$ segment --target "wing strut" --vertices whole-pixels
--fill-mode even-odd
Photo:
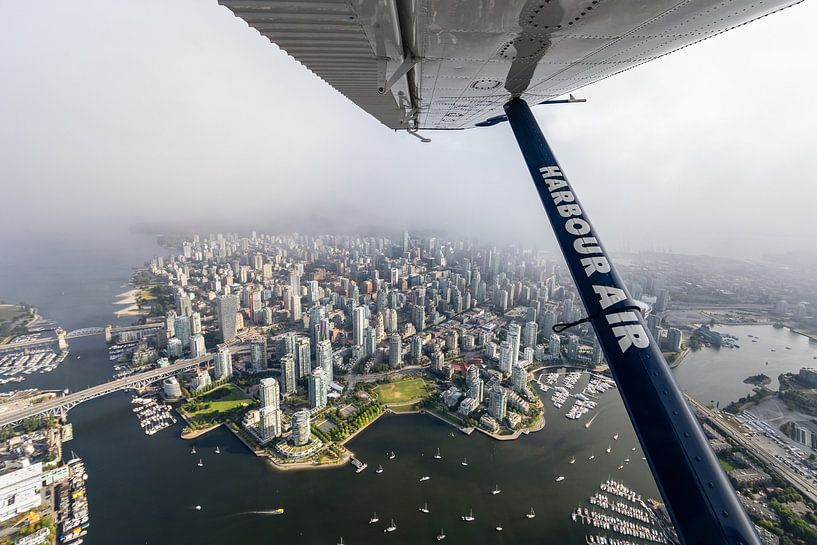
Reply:
[[[718,462],[693,414],[686,404],[655,341],[648,333],[641,313],[632,309],[637,304],[629,295],[542,133],[527,103],[518,97],[505,104],[504,109],[534,182],[580,296],[610,367],[629,415],[679,536],[685,545],[760,545],[760,540]]]

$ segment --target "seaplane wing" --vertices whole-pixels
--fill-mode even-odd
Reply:
[[[521,97],[531,105],[562,95],[798,3],[803,0],[266,0],[218,0],[224,6],[386,126],[395,129],[464,129],[504,113],[502,107],[511,97]]]

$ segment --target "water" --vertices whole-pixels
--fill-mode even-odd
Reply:
[[[771,378],[770,389],[778,389],[778,375],[788,372],[797,372],[800,368],[817,366],[817,344],[809,342],[807,338],[786,328],[775,328],[770,325],[743,325],[739,326],[719,326],[714,330],[738,337],[739,349],[719,348],[704,348],[688,354],[674,372],[677,382],[701,402],[719,402],[722,406],[752,392],[753,386],[742,382],[746,377],[763,373]],[[757,342],[753,342],[749,335],[757,337]]]
[[[345,544],[415,543],[431,540],[444,527],[449,543],[492,543],[539,544],[545,535],[550,543],[582,544],[589,528],[573,523],[568,515],[608,477],[621,479],[644,496],[657,497],[655,485],[642,456],[631,427],[616,390],[603,394],[591,429],[565,418],[547,400],[546,429],[516,441],[498,442],[476,432],[468,438],[436,419],[422,415],[384,416],[350,443],[350,448],[371,467],[358,475],[349,467],[319,471],[279,472],[253,455],[228,431],[219,429],[191,443],[180,439],[181,423],[150,436],[143,435],[125,392],[83,403],[70,412],[76,438],[65,446],[86,460],[91,523],[85,544],[240,543],[250,545],[282,541],[303,544],[336,543],[342,534]],[[114,322],[112,302],[130,276],[131,267],[162,251],[149,238],[123,233],[107,240],[55,241],[29,248],[7,243],[0,269],[0,299],[34,303],[46,318],[57,320],[68,329]],[[52,374],[31,375],[20,387],[69,388],[74,390],[108,380],[112,373],[102,336],[71,341],[71,357]],[[697,397],[749,391],[739,381],[757,371],[745,362],[737,366],[723,359],[734,353],[703,351],[688,356],[677,372],[680,382]],[[383,529],[393,517],[399,529],[386,535]],[[472,508],[477,521],[466,523],[459,519]],[[370,526],[367,521],[376,510],[381,522]],[[531,521],[523,516],[533,506],[538,516]],[[280,507],[285,509],[283,516],[264,513]],[[799,339],[787,337],[787,343],[794,351]],[[496,484],[503,490],[498,496],[489,494]],[[397,459],[387,460],[386,451],[396,451]],[[788,334],[770,328],[767,336]],[[417,511],[427,501],[430,514]],[[441,448],[442,460],[432,458],[437,448]],[[733,355],[752,355],[743,347]],[[373,472],[379,463],[384,467],[383,475]],[[431,475],[431,481],[418,482],[422,475]],[[191,444],[195,444],[199,453],[190,455]],[[469,467],[461,466],[462,457],[468,457]],[[618,470],[625,456],[632,461]],[[504,532],[493,530],[501,522]],[[196,467],[199,457],[206,465]]]

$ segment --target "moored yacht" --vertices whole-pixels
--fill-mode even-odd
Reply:
[[[441,533],[436,536],[437,541],[440,541],[445,539],[446,538],[446,534],[445,534],[443,529],[441,529]]]
[[[438,448],[434,456],[435,459],[440,459],[442,458],[441,453],[439,448]]]
[[[498,488],[498,485],[495,485],[495,487],[491,492],[492,495],[496,495],[500,493],[501,491],[502,490]]]
[[[422,476],[419,480],[421,481],[419,482],[423,482],[429,480],[430,480],[430,476]]]
[[[395,451],[391,451],[388,457],[390,460],[395,458],[396,456],[394,452]]]
[[[475,518],[473,515],[473,510],[470,510],[468,515],[462,516],[461,518],[462,520],[467,522],[471,522],[475,520]]]
[[[379,520],[377,513],[375,512],[369,521],[369,524],[372,524],[380,521]]]
[[[376,471],[374,471],[378,474],[382,473],[383,471],[382,465],[379,465]]]
[[[217,446],[215,450],[216,455],[221,453],[219,446]]]
[[[461,463],[462,466],[468,466],[467,458],[464,458],[462,462]]]
[[[564,480],[565,478],[564,476],[560,476],[556,478],[556,482],[560,482]]]
[[[197,464],[198,467],[203,467],[204,465],[202,459],[200,459]]]
[[[575,461],[575,457],[572,457],[570,461],[569,462],[570,464],[574,464],[576,460]]]
[[[396,530],[397,529],[396,524],[395,524],[393,519],[391,519],[390,524],[385,530],[384,528],[384,532],[392,532]]]
[[[427,503],[425,503],[424,506],[418,509],[421,512],[426,514],[429,513],[429,510],[427,506]]]

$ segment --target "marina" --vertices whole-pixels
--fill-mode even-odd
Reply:
[[[56,486],[55,495],[55,506],[57,514],[58,534],[59,543],[81,544],[90,524],[88,506],[85,489],[85,482],[87,478],[84,464],[79,458],[75,457],[67,462],[69,477],[67,481]]]
[[[132,410],[137,416],[145,434],[152,435],[176,423],[177,419],[173,416],[171,407],[163,404],[153,397],[140,397],[134,396],[131,401],[134,406]]]
[[[27,348],[21,350],[6,352],[0,357],[0,379],[0,385],[12,382],[21,382],[25,379],[24,375],[29,375],[33,373],[47,373],[55,370],[69,355],[69,350],[56,352],[50,348]],[[18,338],[16,340],[30,340]]]
[[[633,545],[634,542],[617,537],[634,538],[660,544],[668,543],[668,539],[654,512],[643,500],[641,496],[619,481],[608,479],[599,484],[599,492],[594,493],[587,501],[592,507],[579,507],[570,515],[574,523],[591,526],[614,535],[586,535],[586,543],[602,545]]]

